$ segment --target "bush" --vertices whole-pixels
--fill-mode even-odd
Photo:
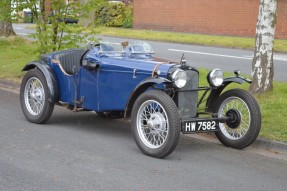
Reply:
[[[123,25],[124,28],[132,28],[133,26],[133,7],[132,5],[128,5],[130,6],[126,7],[125,13],[125,17]]]
[[[126,7],[124,3],[118,3],[104,2],[95,10],[96,25],[101,25],[109,27],[132,27],[132,6],[130,6]]]

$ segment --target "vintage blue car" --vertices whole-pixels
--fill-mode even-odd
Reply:
[[[41,60],[28,63],[22,71],[28,71],[24,77],[21,85],[20,98],[22,110],[28,121],[35,123],[44,123],[50,118],[55,104],[66,107],[76,112],[81,111],[95,111],[100,116],[113,119],[120,118],[131,119],[131,129],[136,142],[141,151],[150,156],[160,158],[167,156],[174,150],[179,140],[180,132],[185,133],[208,132],[214,131],[218,138],[224,145],[238,149],[247,148],[257,137],[261,127],[261,116],[259,107],[255,99],[246,91],[239,89],[223,90],[227,86],[233,82],[241,84],[245,82],[251,83],[251,81],[240,76],[240,72],[235,70],[235,76],[224,78],[222,70],[216,69],[209,72],[207,76],[209,86],[199,88],[199,73],[197,69],[187,64],[183,56],[178,64],[153,57],[154,51],[147,42],[126,43],[89,43],[88,49],[74,49],[56,52],[50,54],[42,55]],[[198,110],[200,104],[204,104],[204,111]]]

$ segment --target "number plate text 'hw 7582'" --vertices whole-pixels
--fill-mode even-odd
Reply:
[[[205,120],[203,121],[184,121],[182,125],[182,133],[187,133],[200,132],[204,132],[217,131],[219,127],[219,122],[214,120]]]

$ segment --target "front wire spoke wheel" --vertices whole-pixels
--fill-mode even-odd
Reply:
[[[243,90],[239,89],[233,89],[225,92],[220,96],[217,102],[217,107],[215,112],[217,112],[219,117],[226,117],[229,119],[224,123],[219,123],[219,130],[215,133],[220,142],[226,146],[232,147],[238,149],[242,149],[248,146],[254,142],[258,136],[261,128],[261,115],[259,106],[257,102],[253,96],[247,92]]]
[[[137,128],[138,132],[142,140],[146,145],[147,146],[151,148],[158,148],[163,145],[166,139],[168,134],[168,130],[169,126],[167,117],[166,116],[166,112],[163,108],[161,104],[153,100],[148,100],[142,104],[139,110],[137,117],[137,123],[138,121]]]
[[[229,97],[228,99],[224,100],[219,109],[218,116],[221,117],[229,117],[225,114],[232,109],[238,112],[238,121],[240,118],[240,120],[237,127],[230,127],[228,123],[220,123],[220,129],[225,136],[232,140],[238,140],[242,138],[247,132],[249,130],[251,119],[251,115],[249,109],[247,105],[241,98],[235,97]]]
[[[179,139],[180,129],[180,120],[177,108],[174,102],[167,94],[162,91],[158,90],[151,90],[145,92],[138,97],[133,106],[131,119],[132,131],[136,142],[140,150],[145,154],[153,157],[160,158],[164,157],[170,154],[175,148],[177,144]]]

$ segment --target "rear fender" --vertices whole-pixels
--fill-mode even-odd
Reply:
[[[154,85],[165,84],[171,84],[171,81],[167,79],[159,77],[157,78],[156,78],[151,77],[144,80],[139,83],[131,94],[126,105],[125,114],[125,118],[130,118],[131,114],[132,108],[137,98],[144,92],[149,88]]]
[[[207,100],[206,105],[207,109],[205,110],[208,112],[213,112],[216,106],[217,101],[219,97],[222,92],[229,84],[234,83],[242,84],[246,82],[249,83],[253,82],[249,79],[244,78],[240,76],[233,76],[231,77],[225,78],[222,85],[219,87],[215,89],[212,89],[210,94]]]
[[[58,87],[56,79],[54,74],[50,66],[45,63],[46,62],[40,61],[33,61],[29,63],[21,70],[24,71],[28,71],[32,69],[37,68],[42,72],[45,77],[48,86],[49,92],[49,102],[54,104],[55,103],[59,101],[58,91]]]

